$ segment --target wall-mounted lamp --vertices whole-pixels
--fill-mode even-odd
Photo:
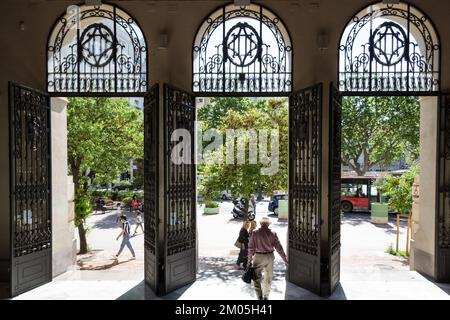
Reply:
[[[24,21],[20,21],[19,24],[19,28],[21,31],[25,31],[26,30],[26,26]]]
[[[161,49],[166,49],[168,46],[168,34],[166,33],[160,33],[158,39],[158,48]]]
[[[317,39],[317,43],[319,50],[327,50],[329,46],[329,36],[327,32],[323,31],[322,31],[318,34]]]
[[[250,5],[250,0],[234,0],[234,5],[237,6],[245,6]]]

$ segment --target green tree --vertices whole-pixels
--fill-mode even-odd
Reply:
[[[130,159],[143,158],[143,117],[141,112],[130,107],[129,102],[125,99],[101,98],[70,98],[67,109],[68,117],[67,127],[68,135],[68,159],[69,171],[73,176],[75,191],[75,224],[78,229],[80,241],[80,253],[86,253],[88,249],[86,235],[86,219],[91,213],[89,206],[89,194],[87,173],[90,171],[95,173],[95,180],[105,183],[110,183],[121,173],[128,169]]]
[[[228,111],[224,117],[220,120],[220,133],[225,134],[227,129],[239,129],[244,131],[239,137],[244,138],[246,142],[245,155],[246,160],[244,164],[238,164],[236,160],[236,155],[238,146],[236,144],[234,149],[235,160],[234,164],[227,164],[225,160],[227,155],[227,151],[224,145],[216,151],[211,153],[208,159],[211,160],[215,159],[215,163],[210,163],[203,165],[201,169],[203,195],[205,199],[210,199],[217,195],[217,191],[224,190],[231,190],[233,195],[241,195],[246,199],[244,220],[248,220],[248,202],[251,194],[258,190],[262,189],[267,191],[282,190],[287,190],[288,172],[288,111],[286,99],[271,99],[269,100],[262,100],[244,112],[240,112],[233,110]],[[269,130],[274,129],[278,129],[279,133],[279,156],[278,160],[279,165],[278,170],[275,175],[265,175],[261,174],[261,169],[268,166],[259,161],[255,164],[249,164],[249,153],[248,142],[250,138],[249,129],[264,129]],[[273,154],[269,143],[270,139],[268,139],[268,155]]]
[[[377,186],[383,193],[389,197],[388,204],[390,208],[401,214],[405,214],[409,213],[412,209],[413,198],[412,195],[412,190],[414,179],[419,173],[419,165],[416,163],[414,163],[407,172],[400,176],[387,175],[384,179],[382,183]]]
[[[342,164],[349,167],[361,176],[375,166],[387,167],[406,156],[417,158],[419,151],[419,141],[420,107],[418,98],[414,97],[347,97],[343,100],[342,113]],[[357,162],[362,155],[364,163]]]
[[[247,112],[250,109],[255,107],[260,109],[264,108],[265,103],[264,100],[260,100],[254,101],[247,97],[214,97],[209,99],[207,104],[197,110],[197,119],[204,122],[204,129],[217,128],[221,127],[224,118],[228,111],[234,111],[240,114]]]

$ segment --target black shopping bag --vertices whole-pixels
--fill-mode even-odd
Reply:
[[[254,267],[249,265],[246,269],[244,275],[243,273],[242,280],[246,283],[251,283],[251,281],[256,279],[256,272]]]

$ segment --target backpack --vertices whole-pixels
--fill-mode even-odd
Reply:
[[[128,234],[129,236],[130,232],[130,225],[128,221],[126,221],[122,223],[122,227],[124,230],[125,234]]]

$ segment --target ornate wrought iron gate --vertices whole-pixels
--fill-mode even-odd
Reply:
[[[11,295],[15,296],[52,280],[52,233],[51,202],[51,164],[50,99],[48,95],[20,85],[9,83],[10,141],[10,187],[11,259]]]
[[[145,249],[145,280],[154,291],[158,291],[159,260],[157,254],[159,250],[158,245],[159,216],[158,189],[159,158],[158,156],[159,152],[158,148],[159,144],[159,85],[155,84],[144,97],[144,178],[145,197],[144,202],[145,241],[144,245]]]
[[[321,234],[321,150],[322,92],[322,84],[314,86],[294,93],[290,96],[289,107],[289,216],[289,228],[288,232],[289,246],[288,251],[289,261],[288,279],[293,283],[320,294],[320,272],[321,252],[320,248]]]
[[[324,295],[331,295],[339,283],[340,277],[340,239],[341,235],[340,231],[341,219],[340,199],[341,193],[341,113],[342,97],[334,85],[330,83],[330,94],[329,125],[329,182],[328,227],[328,242],[329,246],[328,269],[328,276],[327,283],[324,289]]]
[[[441,96],[441,102],[439,124],[439,164],[438,168],[439,190],[438,209],[436,237],[436,259],[437,273],[436,280],[440,282],[450,282],[450,195],[450,94]]]
[[[196,220],[196,177],[194,143],[195,96],[166,84],[164,88],[164,178],[165,197],[163,210],[164,214],[165,260],[165,294],[196,280],[197,253]]]

